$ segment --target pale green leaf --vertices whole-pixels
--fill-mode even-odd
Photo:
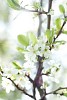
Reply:
[[[59,18],[58,17],[55,21],[56,28],[59,29],[61,28],[61,19]]]
[[[55,31],[53,27],[51,33],[52,33],[52,37],[54,37],[54,31]]]
[[[17,47],[17,50],[23,53],[24,52],[28,51],[24,49],[25,48]]]
[[[46,35],[49,43],[51,44],[52,40],[51,36],[51,32],[48,28],[46,31]]]
[[[60,12],[64,14],[65,13],[65,9],[63,5],[59,5],[59,8]]]
[[[16,63],[18,62],[12,62],[12,63],[16,69],[21,69],[21,68],[19,64]]]
[[[67,42],[63,40],[59,41],[55,41],[54,44],[58,44],[56,43],[61,44],[65,44]]]
[[[63,19],[66,21],[67,23],[67,17]]]
[[[52,28],[52,30],[47,29],[46,31],[46,35],[49,43],[51,44],[53,42],[54,34],[54,28]]]
[[[66,32],[65,30],[61,33],[66,34],[67,34],[67,30]]]
[[[47,39],[49,40],[51,35],[51,31],[48,29],[47,28],[46,33]]]
[[[18,0],[7,0],[8,3],[10,7],[14,9],[15,10],[21,10],[21,8],[19,4],[18,5]]]
[[[32,7],[33,5],[33,8],[37,10],[38,9],[40,8],[40,3],[35,1],[34,0]]]
[[[18,40],[22,45],[27,46],[29,45],[29,39],[24,35],[18,35]]]
[[[63,95],[67,97],[67,93],[63,93],[65,94]]]
[[[32,32],[29,33],[29,38],[33,45],[35,45],[37,43],[37,39],[34,33]]]

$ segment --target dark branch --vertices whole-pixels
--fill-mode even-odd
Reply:
[[[37,67],[38,67],[35,79],[34,80],[34,85],[37,87],[41,87],[43,83],[42,76],[41,74],[43,69],[43,64],[42,60],[43,58],[39,56],[38,55],[38,60]]]
[[[34,80],[34,86],[38,89],[41,99],[39,100],[46,100],[46,98],[45,91],[47,90],[41,89],[41,87],[43,84],[42,74],[43,66],[43,61],[42,63],[43,57],[38,56],[38,66],[36,67],[38,67],[36,76]]]
[[[25,74],[26,77],[27,75],[27,77],[32,84],[33,86],[33,96],[35,99],[36,100],[35,94],[36,94],[35,88],[36,88],[34,84],[34,82],[30,76],[29,74]]]
[[[15,5],[21,10],[23,10],[27,12],[35,12],[39,14],[47,14],[47,12],[43,10],[41,11],[40,12],[37,8],[37,10],[33,10],[27,9],[23,7],[13,0],[12,1],[14,4]]]
[[[33,79],[31,78],[29,74],[25,74],[26,77],[27,75],[27,77],[31,83],[34,83]]]
[[[35,88],[36,88],[33,84],[33,97],[36,98],[35,96],[36,92]]]
[[[51,15],[47,15],[47,29],[50,29],[51,19]],[[52,6],[52,0],[49,0],[48,5],[48,13],[49,13]]]
[[[13,83],[15,87],[26,95],[34,99],[36,99],[34,97],[26,92],[27,91],[23,89],[17,85],[15,83],[11,78],[6,78],[8,79]]]
[[[43,14],[47,14],[47,12],[43,10],[41,11],[36,10],[32,10],[21,7],[21,10],[23,10],[27,12],[32,12],[40,14],[38,15]]]
[[[50,73],[49,72],[47,73],[42,73],[41,75],[49,76]]]
[[[57,39],[62,32],[62,30],[66,23],[66,21],[64,21],[56,37],[55,39],[54,37],[54,41]]]
[[[60,93],[56,93],[60,90],[67,89],[67,87],[59,87],[59,88],[51,92],[47,93],[46,94],[46,95],[53,94],[58,94]]]
[[[58,33],[57,34],[57,35],[54,39],[54,43],[55,41],[63,31],[63,27],[65,26],[66,22],[66,21],[65,19]],[[65,18],[66,20],[67,16],[64,15],[64,20]]]
[[[46,100],[46,90],[44,89],[38,88],[39,94],[40,92],[41,99],[39,100]]]

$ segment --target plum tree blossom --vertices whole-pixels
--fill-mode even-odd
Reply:
[[[12,84],[12,82],[8,79],[4,77],[2,77],[2,85],[5,90],[6,88],[6,92],[9,93],[10,91],[14,91],[15,89],[15,88]]]
[[[12,91],[15,89],[14,86],[20,91],[21,91],[26,95],[35,100],[48,100],[52,98],[53,99],[60,100],[60,98],[64,100],[66,100],[67,98],[67,69],[63,63],[61,63],[61,61],[60,57],[61,57],[58,53],[60,46],[64,45],[67,42],[64,40],[60,40],[58,39],[61,34],[67,34],[67,30],[64,29],[64,27],[66,24],[67,19],[65,7],[61,4],[60,4],[58,9],[61,14],[62,16],[63,14],[63,18],[59,17],[54,20],[54,27],[51,26],[51,19],[54,14],[53,12],[52,5],[54,3],[53,0],[48,0],[48,11],[45,11],[43,6],[43,0],[33,2],[32,8],[31,9],[27,9],[25,6],[21,6],[18,1],[14,0],[7,0],[7,1],[11,8],[15,9],[16,10],[22,10],[30,12],[36,13],[39,19],[39,25],[37,34],[33,33],[35,32],[30,32],[25,35],[22,34],[18,35],[18,40],[21,45],[21,46],[17,48],[19,52],[21,52],[23,57],[24,54],[24,60],[23,64],[17,63],[17,61],[13,61],[11,66],[1,66],[0,71],[0,73],[2,77],[2,84],[3,88],[5,88],[7,93],[9,93],[11,89]],[[42,14],[47,16],[47,28],[42,31],[42,22],[43,24],[42,18]],[[39,93],[36,97],[37,92]],[[66,79],[63,81],[64,77]],[[12,84],[13,82],[13,86]],[[31,89],[31,93],[30,91]]]

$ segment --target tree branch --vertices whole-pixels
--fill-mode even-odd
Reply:
[[[49,76],[50,72],[47,72],[45,73],[40,74],[43,75]]]
[[[44,89],[38,88],[39,94],[40,92],[41,99],[39,100],[46,100],[46,90]]]
[[[32,84],[34,83],[33,79],[31,78],[29,74],[25,74],[26,77],[27,75],[27,77]]]
[[[47,29],[50,29],[51,17],[51,15],[47,15]],[[52,6],[52,0],[49,0],[48,5],[48,13],[49,13]]]
[[[34,85],[37,87],[41,87],[43,83],[42,77],[41,72],[42,74],[43,65],[42,67],[43,63],[42,60],[43,58],[39,56],[38,57],[38,62],[37,67],[38,67],[36,75],[34,81]]]
[[[67,89],[67,87],[59,87],[59,88],[51,92],[47,93],[46,94],[46,95],[53,94],[58,94],[60,93],[56,93],[60,90]]]
[[[34,86],[38,89],[41,99],[39,100],[46,100],[46,94],[45,96],[46,90],[42,89],[41,88],[42,84],[43,85],[42,73],[43,65],[42,59],[43,61],[43,57],[38,56],[38,66],[36,67],[38,67],[36,76],[35,77],[34,82]]]
[[[33,81],[29,74],[25,74],[26,77],[27,75],[27,77],[32,84],[33,86],[33,96],[35,99],[36,100],[35,94],[36,94],[34,82],[34,79]]]
[[[15,87],[26,95],[34,99],[35,100],[36,100],[33,96],[27,93],[26,90],[23,89],[17,85],[15,83],[11,78],[6,78],[8,79],[13,83]]]
[[[42,16],[39,12],[39,21],[38,32],[38,38],[40,36],[42,28]],[[41,5],[40,12],[41,12],[43,5],[43,0],[40,0],[40,7]]]
[[[37,97],[35,97],[36,93],[35,87],[36,88],[33,83],[33,97],[35,98]]]
[[[21,7],[21,10],[23,10],[27,12],[32,12],[40,14],[38,15],[43,14],[47,14],[47,12],[43,10],[42,11],[36,10],[32,10]]]
[[[12,1],[14,4],[15,5],[19,8],[21,9],[19,10],[23,10],[27,12],[35,12],[39,14],[47,14],[47,12],[43,10],[41,11],[40,12],[37,8],[37,10],[33,10],[27,9],[18,4],[16,1],[12,0]]]
[[[66,23],[66,21],[64,21],[56,37],[55,39],[54,37],[54,43],[55,41],[59,36],[62,32],[62,30]]]

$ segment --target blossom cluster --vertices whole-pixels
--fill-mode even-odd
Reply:
[[[65,78],[67,76],[66,69],[63,69],[65,68],[61,65],[61,61],[60,57],[61,57],[58,52],[58,49],[54,50],[56,49],[54,47],[51,51],[50,48],[50,46],[48,45],[46,36],[45,35],[43,36],[38,37],[37,41],[34,45],[32,42],[29,42],[29,45],[23,48],[26,50],[22,52],[24,55],[24,61],[23,65],[21,65],[16,62],[15,61],[16,66],[13,66],[12,63],[9,67],[7,66],[3,67],[2,65],[1,69],[3,72],[1,73],[3,77],[2,78],[2,84],[3,88],[5,88],[7,93],[9,93],[11,89],[12,91],[15,90],[14,86],[12,84],[7,78],[11,78],[15,83],[15,84],[20,86],[21,87],[26,89],[27,90],[31,89],[32,85],[29,80],[25,75],[25,74],[29,74],[30,75],[32,79],[34,79],[37,71],[37,64],[38,60],[37,56],[44,57],[43,61],[42,59],[43,67],[42,73],[46,75],[43,76],[43,88],[46,88],[48,93],[49,89],[52,90],[53,86],[55,86],[55,88],[61,87],[62,86],[66,86],[67,82],[66,79],[63,83],[63,80],[62,75],[63,73]],[[49,75],[48,75],[45,73],[49,73]],[[6,86],[5,84],[6,81]]]

